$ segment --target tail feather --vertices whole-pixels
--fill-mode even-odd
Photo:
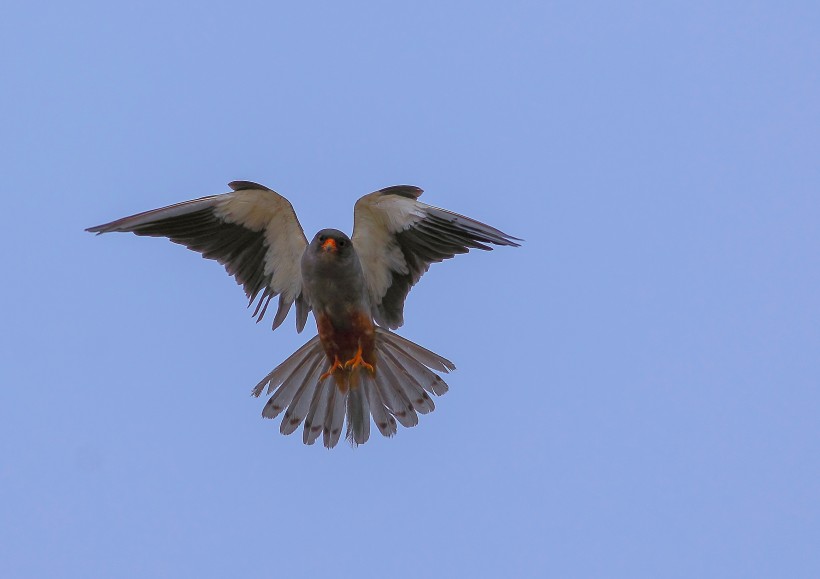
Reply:
[[[320,383],[317,389],[305,420],[303,436],[303,442],[308,445],[312,445],[322,432],[331,392],[335,389],[335,384],[329,381],[323,384]]]
[[[367,396],[362,387],[359,379],[359,384],[355,387],[351,387],[348,392],[347,399],[347,430],[346,437],[354,446],[365,443],[369,439],[370,429],[370,410]],[[356,369],[360,376],[364,373],[361,369]]]
[[[408,363],[402,366],[389,350],[384,352],[383,360],[385,361],[396,378],[395,382],[399,387],[410,402],[415,410],[422,414],[426,414],[434,410],[435,406],[433,401],[415,378],[412,373],[407,370]]]
[[[376,328],[375,345],[375,374],[358,367],[345,376],[346,384],[341,389],[334,378],[321,379],[321,374],[329,369],[330,363],[317,336],[306,343],[267,375],[253,390],[253,396],[260,396],[265,389],[271,395],[262,412],[265,418],[274,418],[285,410],[280,427],[282,434],[292,434],[304,421],[303,442],[311,446],[322,433],[324,447],[331,448],[337,446],[347,416],[346,438],[355,446],[369,440],[371,415],[379,432],[387,438],[397,433],[397,422],[406,428],[418,425],[418,414],[426,414],[436,409],[430,394],[443,395],[449,387],[435,372],[447,373],[456,368],[452,362],[410,341],[382,328]]]
[[[284,409],[292,405],[300,392],[309,386],[312,375],[316,372],[316,368],[321,366],[324,359],[321,350],[308,357],[304,358],[300,364],[296,367],[292,374],[286,377],[282,383],[271,397],[263,410],[263,417],[273,419]]]
[[[392,437],[397,431],[397,423],[395,418],[390,413],[380,393],[375,380],[370,374],[363,374],[361,384],[366,394],[374,422],[382,435],[386,437]]]
[[[411,402],[404,392],[402,388],[397,384],[398,380],[385,361],[384,352],[379,352],[376,376],[376,383],[386,402],[386,406],[393,416],[406,428],[415,427],[418,423],[418,417]]]
[[[252,392],[253,396],[259,397],[267,385],[267,394],[269,394],[278,386],[307,358],[314,355],[322,350],[318,335],[306,343],[272,371],[261,381],[256,385]]]
[[[323,435],[323,443],[326,448],[334,448],[338,442],[340,437],[345,414],[345,404],[347,396],[347,392],[342,392],[334,386],[331,393],[324,424]]]
[[[321,370],[328,364],[323,364],[324,360],[318,359],[313,362],[302,383],[294,396],[293,400],[284,415],[280,427],[280,432],[287,435],[293,433],[303,421],[305,418],[317,387],[321,385],[319,381]]]
[[[392,345],[397,349],[406,352],[410,357],[414,358],[426,366],[434,370],[447,373],[456,369],[455,365],[450,361],[421,346],[394,333],[377,327],[376,332],[380,339]]]
[[[447,392],[449,388],[444,380],[406,352],[395,347],[395,345],[388,343],[384,349],[386,354],[392,355],[393,361],[407,373],[411,375],[418,385],[419,385],[425,390],[439,396]]]

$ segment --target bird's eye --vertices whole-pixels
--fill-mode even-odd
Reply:
[[[339,240],[338,243],[339,246],[342,247],[346,246],[346,241],[342,239],[343,240]]]
[[[322,235],[318,237],[320,242],[324,242],[326,240],[326,236]]]

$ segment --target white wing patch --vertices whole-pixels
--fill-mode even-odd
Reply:
[[[290,203],[284,198],[272,191],[263,189],[243,189],[224,196],[214,209],[215,214],[227,222],[236,224],[255,231],[263,231],[267,248],[264,263],[264,276],[270,276],[269,285],[283,296],[284,300],[293,302],[301,290],[300,258],[307,244],[307,240]]]
[[[411,288],[428,269],[431,263],[439,262],[472,249],[491,250],[488,244],[517,246],[516,239],[494,228],[467,217],[416,201],[423,191],[413,186],[394,186],[366,195],[357,201],[354,213],[354,229],[352,240],[361,262],[369,294],[372,314],[378,325],[391,329],[399,328],[403,323],[403,308],[405,299]]]
[[[406,275],[409,271],[404,255],[395,238],[395,233],[408,229],[424,217],[424,204],[412,199],[395,195],[385,195],[380,192],[375,192],[360,198],[355,205],[355,225],[352,240],[363,267],[372,305],[378,306],[392,282],[393,272]]]
[[[251,304],[260,296],[254,315],[259,319],[263,317],[270,300],[279,294],[279,304],[273,325],[274,329],[284,320],[293,302],[297,301],[297,330],[301,331],[309,310],[301,296],[301,280],[300,263],[307,241],[291,205],[286,199],[270,189],[252,182],[238,181],[229,184],[233,192],[185,202],[146,212],[88,229],[97,233],[117,231],[130,232],[141,235],[166,237],[224,265],[227,271],[243,286]]]

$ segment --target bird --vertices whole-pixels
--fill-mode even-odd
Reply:
[[[456,369],[451,361],[393,332],[404,324],[404,304],[410,290],[433,264],[474,249],[491,250],[493,245],[519,247],[522,240],[476,220],[418,201],[423,189],[409,185],[393,185],[363,196],[355,203],[353,236],[336,229],[321,229],[309,243],[290,202],[274,190],[252,181],[229,182],[230,192],[208,196],[140,213],[87,229],[91,233],[130,232],[140,236],[165,237],[220,263],[244,290],[257,322],[262,320],[273,297],[279,298],[271,329],[279,328],[295,303],[296,330],[301,334],[312,311],[318,334],[282,362],[252,389],[253,396],[269,395],[261,415],[272,420],[284,412],[279,432],[291,435],[303,423],[303,443],[313,445],[321,434],[325,448],[336,447],[345,424],[346,439],[355,447],[369,440],[371,419],[382,436],[391,437],[397,433],[397,422],[407,428],[418,425],[418,414],[427,414],[436,408],[431,395],[441,396],[450,388],[440,376]]]

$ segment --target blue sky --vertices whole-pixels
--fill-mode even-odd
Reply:
[[[3,361],[0,370],[0,577],[418,577],[817,577],[820,573],[820,361],[820,162],[820,9],[811,2],[634,2],[194,3],[10,3],[0,19],[0,168],[4,208]],[[390,184],[411,183],[427,190],[422,200],[477,218],[527,240],[524,247],[463,256],[433,268],[409,296],[402,334],[452,359],[458,367],[435,411],[389,441],[376,435],[360,449],[308,447],[260,417],[262,402],[248,396],[253,385],[316,331],[295,335],[292,316],[276,333],[253,322],[241,291],[219,266],[164,240],[83,233],[84,228],[129,214],[225,190],[236,178],[262,182],[290,198],[309,237],[323,226],[352,230],[352,203],[361,195]]]

